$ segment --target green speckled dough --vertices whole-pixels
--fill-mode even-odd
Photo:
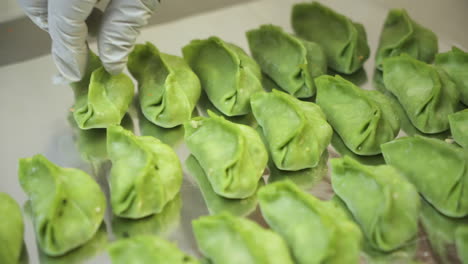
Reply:
[[[215,107],[225,115],[230,116],[244,115],[250,112],[249,101],[250,97],[254,92],[262,91],[260,66],[239,47],[233,44],[225,42],[217,37],[211,37],[204,40],[194,40],[183,48],[183,56],[200,80],[202,88],[206,93],[208,97]]]
[[[464,148],[468,150],[468,109],[464,109],[466,110],[461,111],[451,114],[448,116],[450,127],[451,132],[453,137],[456,142]]]
[[[388,165],[372,166],[363,165],[349,157],[345,156],[344,158],[336,159],[331,160],[333,190],[340,198],[348,208],[356,221],[360,226],[369,243],[374,249],[389,252],[404,246],[417,236],[419,209],[420,205],[418,193],[414,186],[410,183],[394,168]]]
[[[110,126],[107,131],[107,148],[112,164],[109,180],[111,201],[113,213],[120,217],[129,218],[141,218],[152,214],[161,212],[165,205],[176,196],[180,189],[183,175],[181,165],[177,155],[171,147],[163,143],[154,137],[136,136],[131,132],[119,126]]]
[[[6,193],[0,192],[0,213],[1,217],[0,228],[0,263],[9,264],[15,264],[19,263],[23,246],[24,223],[20,207],[15,200]]]
[[[468,106],[468,53],[456,47],[452,47],[452,50],[447,52],[438,54],[436,55],[435,64],[436,65],[444,69],[457,86],[457,87],[461,94],[460,100],[466,105]]]
[[[191,118],[192,113],[200,96],[201,88],[199,79],[182,58],[160,52],[153,44],[148,42],[145,44],[137,44],[129,56],[128,68],[133,77],[138,81],[140,106],[144,115],[148,120],[157,125],[166,128],[171,128],[182,124]]]
[[[229,214],[225,213],[220,215],[208,216],[204,216],[192,222],[194,234],[200,251],[209,259],[210,263],[215,264],[293,264],[289,251],[285,242],[279,235],[269,230],[264,229],[254,222],[246,219],[232,216]]]
[[[330,142],[333,131],[320,107],[314,103],[301,101],[288,94],[275,90],[270,93],[263,92],[253,95],[251,99],[251,104],[253,113],[263,133],[272,159],[275,165],[278,169],[295,171],[315,167],[319,163],[320,159]]]
[[[260,28],[249,31],[246,33],[250,49],[254,58],[260,66],[263,72],[269,76],[273,81],[290,94],[299,98],[305,98],[313,96],[316,91],[313,79],[318,76],[326,74],[327,66],[326,58],[322,49],[318,44],[298,38],[283,31],[280,27],[272,25],[262,25]]]
[[[380,145],[386,142],[393,140],[398,134],[400,127],[400,123],[391,103],[383,94],[377,91],[370,91],[361,89],[338,75],[334,77],[330,76],[324,76],[318,77],[315,81],[317,85],[317,97],[316,101],[327,116],[328,121],[347,147],[356,154],[365,156],[374,155],[381,153]]]
[[[62,255],[82,245],[91,239],[101,225],[106,207],[106,199],[99,186],[92,177],[80,170],[60,167],[54,164],[41,155],[36,155],[31,158],[19,159],[19,179],[21,186],[29,197],[31,204],[33,225],[39,246],[44,253],[54,256]]]
[[[419,136],[402,138],[382,145],[383,154],[386,162],[397,169],[412,183],[425,199],[445,215],[453,217],[462,217],[468,215],[468,153],[456,145],[447,143],[441,140],[423,137]]]
[[[318,43],[323,49],[326,55],[329,67],[338,72],[346,74],[350,74],[355,72],[361,68],[363,64],[368,58],[370,53],[370,49],[367,43],[367,38],[365,30],[362,24],[353,22],[348,18],[317,2],[310,3],[300,3],[293,6],[292,13],[292,27],[297,34],[304,39]]]

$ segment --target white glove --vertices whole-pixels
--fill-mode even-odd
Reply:
[[[88,48],[86,40],[89,31],[85,22],[92,11],[94,6],[100,0],[18,0],[22,7],[34,23],[44,30],[49,32],[52,42],[52,54],[56,65],[60,73],[67,79],[71,81],[77,81],[81,79],[85,71],[88,55]],[[154,10],[159,0],[111,0],[104,12],[97,38],[99,55],[106,70],[112,74],[120,73],[125,67],[128,55],[131,51],[142,26],[146,25]]]

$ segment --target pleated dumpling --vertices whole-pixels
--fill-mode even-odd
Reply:
[[[21,186],[28,196],[31,204],[32,218],[37,241],[42,251],[48,255],[55,256],[62,255],[69,251],[82,245],[91,239],[101,225],[106,207],[106,199],[99,186],[92,177],[80,170],[60,167],[54,164],[41,155],[36,155],[31,158],[19,159],[19,179]]]
[[[204,216],[192,222],[193,226],[194,235],[200,250],[210,263],[215,264],[293,264],[288,248],[284,240],[277,234],[269,230],[264,229],[254,222],[243,218],[231,216],[230,214],[225,213],[220,215],[208,216]]]
[[[146,263],[157,263],[180,264],[198,264],[199,261],[181,251],[176,245],[159,237],[150,235],[142,235],[118,240],[110,245],[108,249],[112,264]]]
[[[370,51],[365,30],[362,24],[353,22],[348,18],[317,2],[310,3],[300,3],[293,6],[292,13],[292,27],[299,37],[318,43],[323,49],[326,55],[329,67],[340,73],[349,74],[353,73],[362,67],[363,63],[368,59]]]
[[[383,80],[386,89],[396,96],[411,122],[417,129],[424,133],[432,134],[442,132],[449,128],[448,115],[456,111],[459,100],[459,93],[454,82],[452,82],[446,72],[438,68],[415,59],[408,55],[404,54],[403,55],[389,58],[383,61]]]
[[[377,68],[381,69],[383,60],[389,57],[398,56],[405,53],[416,59],[429,63],[433,61],[438,49],[438,43],[437,36],[430,30],[420,25],[410,18],[405,9],[392,9],[389,12],[385,21],[381,35],[376,57],[376,64]]]
[[[194,40],[182,49],[184,58],[199,78],[203,89],[214,106],[225,115],[230,116],[235,116],[247,114],[250,110],[249,100],[251,95],[256,92],[263,90],[261,82],[262,77],[260,68],[254,59],[250,58],[241,48],[233,44],[225,42],[217,37],[211,37],[204,40]]]
[[[215,192],[219,195],[228,198],[232,198],[239,199],[249,197],[256,191],[259,180],[262,176],[267,163],[268,157],[267,151],[258,133],[252,128],[248,126],[234,123],[212,113],[208,111],[209,117],[197,117],[184,124],[185,130],[185,140],[189,150],[203,169]]]
[[[160,52],[153,44],[148,42],[145,44],[137,44],[129,56],[128,68],[133,77],[138,81],[139,93],[139,98],[141,110],[146,119],[159,126],[166,128],[171,128],[180,125],[191,118],[192,113],[200,96],[201,88],[199,79],[182,58]]]
[[[468,106],[468,53],[456,47],[452,47],[452,50],[444,53],[437,54],[435,60],[435,64],[440,67],[444,69],[450,77],[455,83],[461,95],[460,99],[464,104]]]
[[[295,171],[308,168],[313,168],[319,163],[320,159],[330,142],[333,131],[329,124],[327,123],[325,115],[322,111],[319,106],[313,103],[301,101],[288,94],[275,90],[270,93],[258,93],[251,97],[251,104],[253,113],[266,139],[268,148],[275,165],[278,169]]]
[[[333,264],[350,263],[359,263],[360,247],[362,236],[358,226],[349,219],[345,211],[334,203],[329,201],[321,201],[309,194],[300,190],[299,187],[290,181],[279,181],[265,186],[261,188],[258,194],[261,212],[264,218],[270,227],[284,238],[292,253],[295,263],[300,264],[313,264],[328,263]]]
[[[346,146],[353,152],[360,155],[373,155],[381,153],[380,145],[386,142],[393,140],[398,134],[400,127],[400,123],[391,103],[388,98],[378,91],[370,91],[361,89],[338,75],[334,77],[330,76],[323,76],[319,77],[315,80],[317,87],[317,95],[316,102],[326,114],[328,121],[343,141]]]
[[[140,136],[136,136],[131,132],[119,126],[110,126],[107,131],[107,144],[108,154],[112,163],[112,167],[109,178],[111,202],[113,213],[119,217],[130,218],[141,218],[152,214],[161,212],[165,205],[175,197],[179,191],[181,186],[183,174],[180,162],[174,150],[169,146],[164,144],[154,137]]]
[[[462,217],[468,215],[468,180],[468,154],[454,144],[450,144],[440,140],[419,136],[402,138],[382,145],[382,149],[385,160],[388,164],[396,168],[412,183],[425,199],[445,215],[452,217]]]
[[[102,128],[106,128],[111,125],[119,125],[133,99],[134,91],[134,86],[131,79],[123,73],[116,75],[112,75],[105,70],[101,65],[99,58],[94,54],[90,52],[87,69],[83,79],[78,82],[71,83],[75,94],[75,103],[72,110],[74,118],[81,129]]]
[[[450,127],[453,139],[460,145],[464,148],[468,150],[468,109],[466,109],[452,114],[448,115]]]
[[[304,40],[287,33],[283,31],[280,27],[272,25],[264,25],[259,28],[249,31],[246,33],[250,49],[253,57],[258,63],[264,73],[282,89],[292,95],[299,98],[305,98],[313,96],[316,91],[313,79],[318,76],[326,74],[327,64],[325,55],[321,47],[316,43]]]
[[[23,248],[23,243],[24,225],[21,210],[19,206],[14,199],[7,194],[0,191],[0,215],[2,216],[2,220],[0,224],[0,263],[11,264],[20,263],[21,256]]]
[[[388,165],[372,166],[364,165],[346,156],[343,158],[331,160],[333,190],[344,203],[349,210],[360,227],[372,248],[381,251],[389,252],[405,246],[413,239],[417,236],[419,211],[420,206],[419,195],[414,186],[409,182],[394,168]]]

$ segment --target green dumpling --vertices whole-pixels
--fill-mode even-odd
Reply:
[[[138,44],[130,54],[128,62],[128,68],[133,77],[138,81],[139,91],[139,97],[141,110],[146,118],[153,123],[164,128],[171,128],[182,124],[191,118],[192,113],[200,96],[201,88],[199,79],[182,58],[160,52],[153,44],[148,42],[145,44]]]
[[[165,205],[175,197],[179,191],[182,183],[183,174],[180,162],[177,155],[171,147],[163,143],[154,137],[136,136],[131,132],[119,126],[112,126],[107,129],[107,144],[108,154],[112,163],[112,167],[109,178],[111,202],[113,213],[118,216],[126,218],[141,218],[152,214],[161,212]]]
[[[188,170],[195,179],[197,183],[204,200],[207,208],[210,214],[216,214],[224,212],[227,212],[235,216],[244,216],[248,215],[253,211],[254,211],[257,205],[257,201],[256,192],[252,195],[246,198],[242,199],[238,199],[226,198],[219,195],[213,190],[212,186],[209,181],[205,172],[193,155],[190,155],[187,159],[185,163]],[[264,182],[262,178],[260,178],[257,190],[262,186]]]
[[[269,76],[276,84],[293,96],[300,98],[305,98],[313,96],[316,91],[313,79],[318,76],[326,74],[327,64],[325,55],[321,47],[316,43],[303,40],[285,32],[279,26],[269,25],[264,25],[257,29],[251,30],[246,33],[250,49],[253,57],[259,64],[263,72]]]
[[[455,83],[461,95],[460,100],[464,103],[462,104],[468,105],[468,53],[463,51],[456,47],[452,47],[452,50],[445,53],[441,53],[436,55],[435,61],[435,65],[436,65],[444,69],[450,77]]]
[[[421,222],[426,234],[432,250],[437,256],[438,261],[443,264],[464,263],[468,263],[467,252],[468,254],[468,218],[451,218],[444,215],[439,212],[428,203],[422,200],[421,215]]]
[[[54,164],[41,155],[36,155],[31,158],[19,159],[19,179],[21,186],[30,198],[32,217],[37,240],[40,248],[45,253],[52,256],[59,256],[82,245],[91,239],[101,225],[106,207],[106,199],[99,186],[92,177],[80,170],[60,167]]]
[[[385,58],[397,56],[405,53],[418,60],[430,63],[434,60],[434,57],[438,50],[438,43],[437,36],[430,30],[420,25],[410,18],[405,9],[392,9],[389,12],[385,21],[381,35],[376,57],[376,65],[380,70],[382,67],[382,63]]]
[[[275,165],[278,169],[295,171],[303,169],[316,167],[319,162],[322,155],[329,144],[333,133],[333,130],[327,122],[325,115],[322,111],[319,106],[313,103],[301,101],[292,96],[274,89],[271,93],[264,92],[253,95],[251,99],[251,103],[252,111],[264,134],[271,157]]]
[[[0,224],[0,263],[11,264],[16,264],[20,262],[23,245],[24,224],[21,209],[14,199],[7,194],[0,191],[0,215],[2,216],[2,220]]]
[[[418,192],[397,170],[388,165],[372,166],[364,165],[346,156],[343,158],[331,160],[333,190],[347,206],[356,221],[360,226],[371,247],[375,249],[387,252],[392,251],[407,245],[413,239],[417,236],[419,209],[420,205]]]
[[[211,37],[204,40],[194,40],[182,49],[184,58],[199,78],[203,89],[212,103],[224,114],[228,116],[235,116],[247,114],[250,110],[249,103],[250,96],[255,92],[262,91],[261,76],[261,70],[257,63],[251,58],[239,47],[233,44],[225,42],[217,37]]]
[[[381,153],[380,145],[386,142],[393,140],[398,134],[400,127],[400,123],[391,103],[383,94],[377,91],[370,91],[361,89],[338,75],[334,77],[330,76],[322,76],[317,78],[315,82],[317,86],[317,95],[316,102],[326,114],[328,121],[350,150],[359,155],[375,155]]]
[[[252,128],[248,126],[234,123],[227,120],[208,111],[209,117],[197,117],[184,124],[185,130],[185,140],[189,150],[199,163],[207,176],[214,190],[217,194],[226,198],[240,199],[249,197],[256,191],[259,180],[262,176],[268,160],[268,155],[265,147],[258,133]]]
[[[367,38],[365,30],[362,24],[353,22],[348,18],[317,2],[310,3],[300,3],[293,6],[292,13],[292,27],[299,37],[318,43],[323,49],[327,58],[329,67],[338,72],[346,74],[350,74],[355,72],[362,67],[363,63],[368,59],[370,53],[370,49],[367,43]]]
[[[448,116],[450,127],[451,132],[453,137],[456,142],[464,148],[468,150],[468,109],[467,109],[451,114]]]
[[[99,58],[91,52],[90,55],[87,70],[82,80],[71,84],[75,94],[75,103],[73,107],[73,116],[80,129],[102,128],[106,128],[110,125],[119,125],[133,99],[134,91],[134,86],[131,79],[123,73],[116,75],[112,75],[105,70],[101,65]]]
[[[347,216],[345,212],[334,203],[322,201],[300,190],[296,185],[289,181],[282,181],[270,184],[260,189],[258,196],[261,210],[264,218],[271,228],[282,236],[288,245],[297,264],[304,264],[327,263],[331,264],[348,263],[359,263],[359,259],[361,239],[361,233],[358,227]]]
[[[200,250],[209,260],[209,263],[216,264],[293,264],[288,248],[284,240],[278,235],[270,230],[264,229],[254,222],[243,218],[234,217],[227,213],[211,216],[204,216],[192,222],[194,235]]]
[[[386,89],[396,96],[406,113],[412,124],[419,130],[424,133],[433,134],[447,130],[449,128],[448,115],[456,111],[459,99],[459,93],[454,82],[450,80],[447,74],[442,70],[433,66],[417,60],[405,54],[400,56],[388,58],[383,61],[383,79]]]
[[[386,162],[397,169],[412,183],[425,199],[445,215],[452,217],[462,217],[468,215],[468,154],[458,147],[452,144],[447,143],[441,140],[428,138],[420,136],[402,138],[382,145],[383,154]]]
[[[170,242],[156,236],[146,235],[142,235],[140,236],[136,236],[131,238],[121,239],[114,242],[109,246],[108,251],[113,264],[145,263],[191,264],[200,263],[196,259],[182,252],[177,246]]]

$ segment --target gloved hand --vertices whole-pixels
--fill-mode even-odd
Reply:
[[[18,0],[26,13],[36,25],[49,33],[52,40],[52,54],[56,65],[61,74],[70,81],[77,81],[81,79],[85,71],[88,54],[88,47],[86,41],[88,29],[85,21],[92,11],[94,6],[100,0]],[[125,67],[128,55],[131,51],[142,26],[146,25],[154,10],[159,0],[111,0],[104,12],[97,38],[100,57],[106,70],[112,74],[120,73]]]

